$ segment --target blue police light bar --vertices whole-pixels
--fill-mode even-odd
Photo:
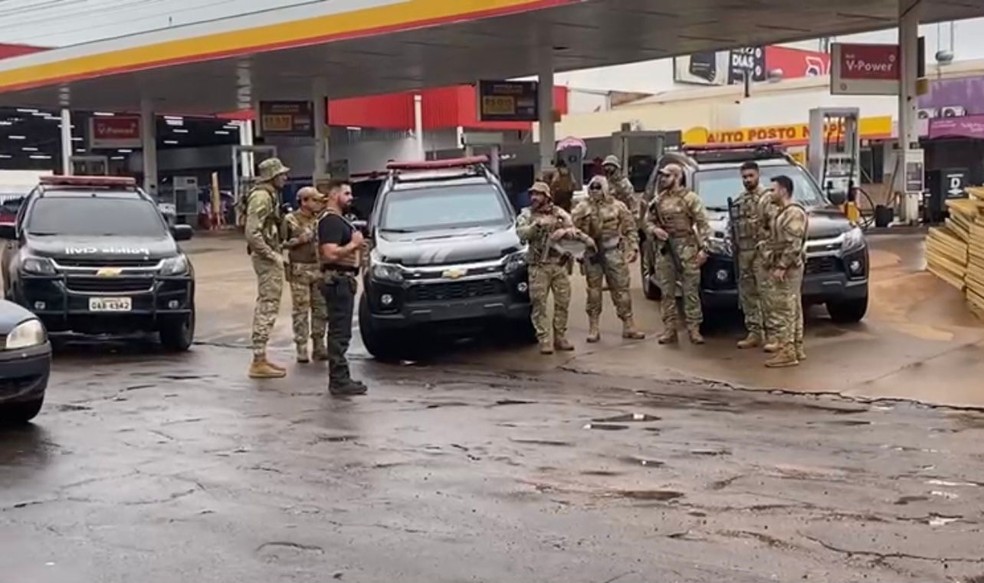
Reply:
[[[687,151],[702,152],[725,151],[750,150],[761,149],[784,149],[783,142],[776,140],[770,141],[763,141],[739,143],[738,144],[730,143],[713,143],[698,145],[684,145],[683,150]]]
[[[39,180],[41,185],[48,186],[100,187],[122,187],[135,188],[137,183],[134,177],[88,176],[77,176],[49,175],[47,176],[41,176]]]
[[[466,168],[481,164],[488,163],[489,159],[484,155],[440,160],[405,162],[389,162],[386,167],[389,170],[434,170],[443,169]]]

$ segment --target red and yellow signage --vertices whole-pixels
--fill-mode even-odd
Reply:
[[[780,141],[787,146],[804,145],[809,141],[809,129],[808,124],[782,125],[750,127],[728,130],[717,130],[711,131],[706,128],[696,127],[684,132],[683,141],[689,145],[699,145],[712,143],[735,144],[764,141]],[[859,129],[862,139],[886,139],[892,136],[892,116],[878,116],[880,117],[862,118],[859,123]],[[836,125],[827,126],[827,136],[834,138],[842,135],[843,127]]]

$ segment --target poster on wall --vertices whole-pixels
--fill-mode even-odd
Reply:
[[[730,53],[726,51],[715,52],[711,51],[677,57],[673,58],[674,82],[697,85],[719,86],[728,84],[729,74],[729,63]]]
[[[532,81],[479,80],[477,84],[477,90],[479,121],[488,122],[538,122],[539,111],[538,104],[538,82]]]
[[[314,137],[313,109],[311,101],[260,101],[260,127],[262,134],[273,136]]]
[[[767,81],[771,71],[781,71],[781,79],[793,79],[822,76],[829,73],[830,57],[826,53],[780,46],[766,46],[764,47],[749,47],[726,51],[696,53],[692,55],[677,57],[673,60],[675,82],[684,84],[714,86],[739,85],[744,82],[744,71],[749,70],[752,74],[752,81],[757,83]]]

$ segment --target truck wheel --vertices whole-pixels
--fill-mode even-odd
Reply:
[[[866,314],[868,303],[868,294],[861,298],[841,301],[829,301],[825,304],[833,322],[840,324],[856,323],[861,321]]]
[[[43,405],[44,400],[43,396],[35,400],[31,401],[0,406],[0,423],[14,425],[27,423],[36,417],[39,413]]]
[[[169,352],[183,352],[188,351],[194,342],[195,326],[195,310],[193,305],[192,310],[190,314],[172,319],[168,319],[162,322],[159,331],[161,344],[164,349]]]
[[[364,345],[369,353],[378,360],[384,361],[395,360],[399,355],[400,346],[399,341],[393,334],[386,334],[373,327],[371,314],[366,296],[364,295],[360,298],[359,307],[359,327],[360,335]]]

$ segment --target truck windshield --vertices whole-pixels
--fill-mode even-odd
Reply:
[[[701,170],[695,173],[695,188],[706,208],[713,210],[727,210],[727,198],[736,198],[743,189],[739,169],[737,167]],[[760,166],[760,184],[766,188],[770,187],[772,178],[779,175],[786,175],[793,181],[794,187],[793,198],[807,207],[823,206],[827,204],[816,184],[801,167],[789,165],[779,166]]]
[[[412,232],[464,228],[504,226],[511,223],[512,215],[494,186],[485,184],[426,187],[417,189],[392,191],[385,199],[381,211],[379,229],[384,232]]]
[[[167,232],[161,214],[153,204],[145,200],[86,197],[45,197],[37,200],[29,212],[25,227],[26,233],[40,235],[79,236],[165,237]]]

